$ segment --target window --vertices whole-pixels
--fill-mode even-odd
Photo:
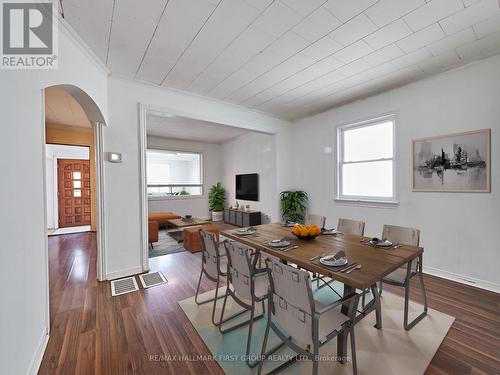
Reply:
[[[337,128],[337,186],[336,199],[340,200],[388,203],[397,203],[395,169],[396,171],[395,148],[395,115],[390,115],[367,121]]]
[[[202,154],[193,152],[183,152],[163,150],[157,150],[149,149],[146,154],[147,191],[149,197],[180,197],[199,196],[203,195],[202,168]]]

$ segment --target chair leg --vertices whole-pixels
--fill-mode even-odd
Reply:
[[[357,375],[357,364],[356,355],[355,340],[354,325],[350,327],[349,331],[351,343],[351,356],[352,360],[353,374],[356,375]]]
[[[227,286],[226,291],[224,297],[223,304],[221,312],[220,320],[218,321],[222,322],[223,320],[225,309],[227,301],[227,299],[229,292],[229,286]]]
[[[251,363],[249,358],[250,356],[251,345],[252,337],[253,326],[255,310],[255,304],[252,300],[252,305],[250,314],[249,325],[246,350],[246,363],[248,367],[253,368],[260,363],[257,361]]]
[[[405,287],[404,326],[405,330],[409,330],[412,328],[427,315],[428,307],[425,287],[423,278],[422,269],[422,259],[420,255],[419,260],[419,266],[418,273],[420,285],[422,292],[423,296],[424,308],[423,312],[419,315],[412,321],[408,324],[408,313],[410,293],[410,280],[408,276]],[[410,268],[410,263],[407,267]]]
[[[271,316],[269,311],[269,314],[267,322],[262,346],[260,359],[258,367],[258,372],[256,374],[261,375],[262,370],[265,359],[266,350],[267,344],[270,328],[270,320]]]
[[[377,286],[375,283],[371,288],[374,299],[376,316],[376,322],[375,327],[378,329],[382,328],[382,317],[381,304]]]
[[[202,303],[198,301],[198,296],[200,287],[203,274],[203,268],[202,268],[199,279],[195,296],[195,303],[199,305],[202,304]],[[202,302],[204,303],[208,302],[207,300],[206,302]]]
[[[316,344],[314,344],[313,354],[312,359],[312,375],[317,375],[318,373],[319,361],[318,363],[319,351],[319,346]]]
[[[382,294],[383,288],[383,282],[381,281],[379,281],[379,296],[383,295]]]
[[[217,324],[215,321],[215,313],[218,296],[219,286],[219,277],[217,280],[215,292],[213,307],[212,312],[212,322],[214,325],[218,325]]]
[[[264,312],[258,316],[254,316],[254,309],[251,310],[251,318],[226,329],[222,329],[222,325],[227,322],[245,313],[250,310],[244,307],[244,310],[237,312],[230,316],[224,319],[225,306],[227,302],[227,298],[229,295],[229,285],[228,285],[224,299],[223,305],[221,313],[220,321],[216,324],[219,328],[220,333],[224,334],[244,326],[255,321],[260,319],[264,316]]]
[[[201,284],[201,282],[203,274],[203,268],[200,273],[200,275],[199,279],[195,296],[195,302],[197,305],[201,305],[207,303],[212,302],[216,299],[215,298],[211,298],[203,301],[198,301],[199,292]],[[223,295],[222,295],[217,298],[223,298]]]

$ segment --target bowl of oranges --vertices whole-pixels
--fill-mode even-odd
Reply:
[[[320,226],[314,225],[308,226],[300,224],[296,224],[293,228],[292,230],[292,234],[296,236],[301,240],[312,240],[316,237],[321,233],[321,228],[318,227]]]

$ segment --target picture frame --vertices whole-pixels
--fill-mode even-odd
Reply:
[[[485,193],[491,192],[491,128],[415,139],[412,142],[412,192],[452,192]]]

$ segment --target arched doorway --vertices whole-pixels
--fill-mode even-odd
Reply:
[[[85,144],[90,148],[92,157],[91,168],[93,172],[92,184],[94,188],[92,192],[92,230],[96,232],[97,280],[102,281],[106,279],[105,250],[104,220],[103,199],[103,180],[102,176],[103,168],[102,135],[102,127],[106,124],[105,119],[101,111],[93,99],[84,91],[76,86],[68,84],[47,86],[43,91],[44,104],[43,107],[46,123],[48,114],[46,113],[51,110],[46,107],[49,92],[50,95],[55,92],[60,93],[68,106],[72,105],[77,106],[85,119],[88,123],[91,140],[91,144]],[[47,191],[45,197],[46,229],[48,225],[47,213],[49,208],[47,202]],[[63,137],[61,143],[75,146],[80,142],[67,141]],[[44,187],[47,183],[47,168],[45,168],[44,179]],[[45,149],[44,149],[44,162],[46,158]],[[48,245],[46,245],[47,253],[48,260]],[[46,137],[45,141],[47,141],[47,132]]]

